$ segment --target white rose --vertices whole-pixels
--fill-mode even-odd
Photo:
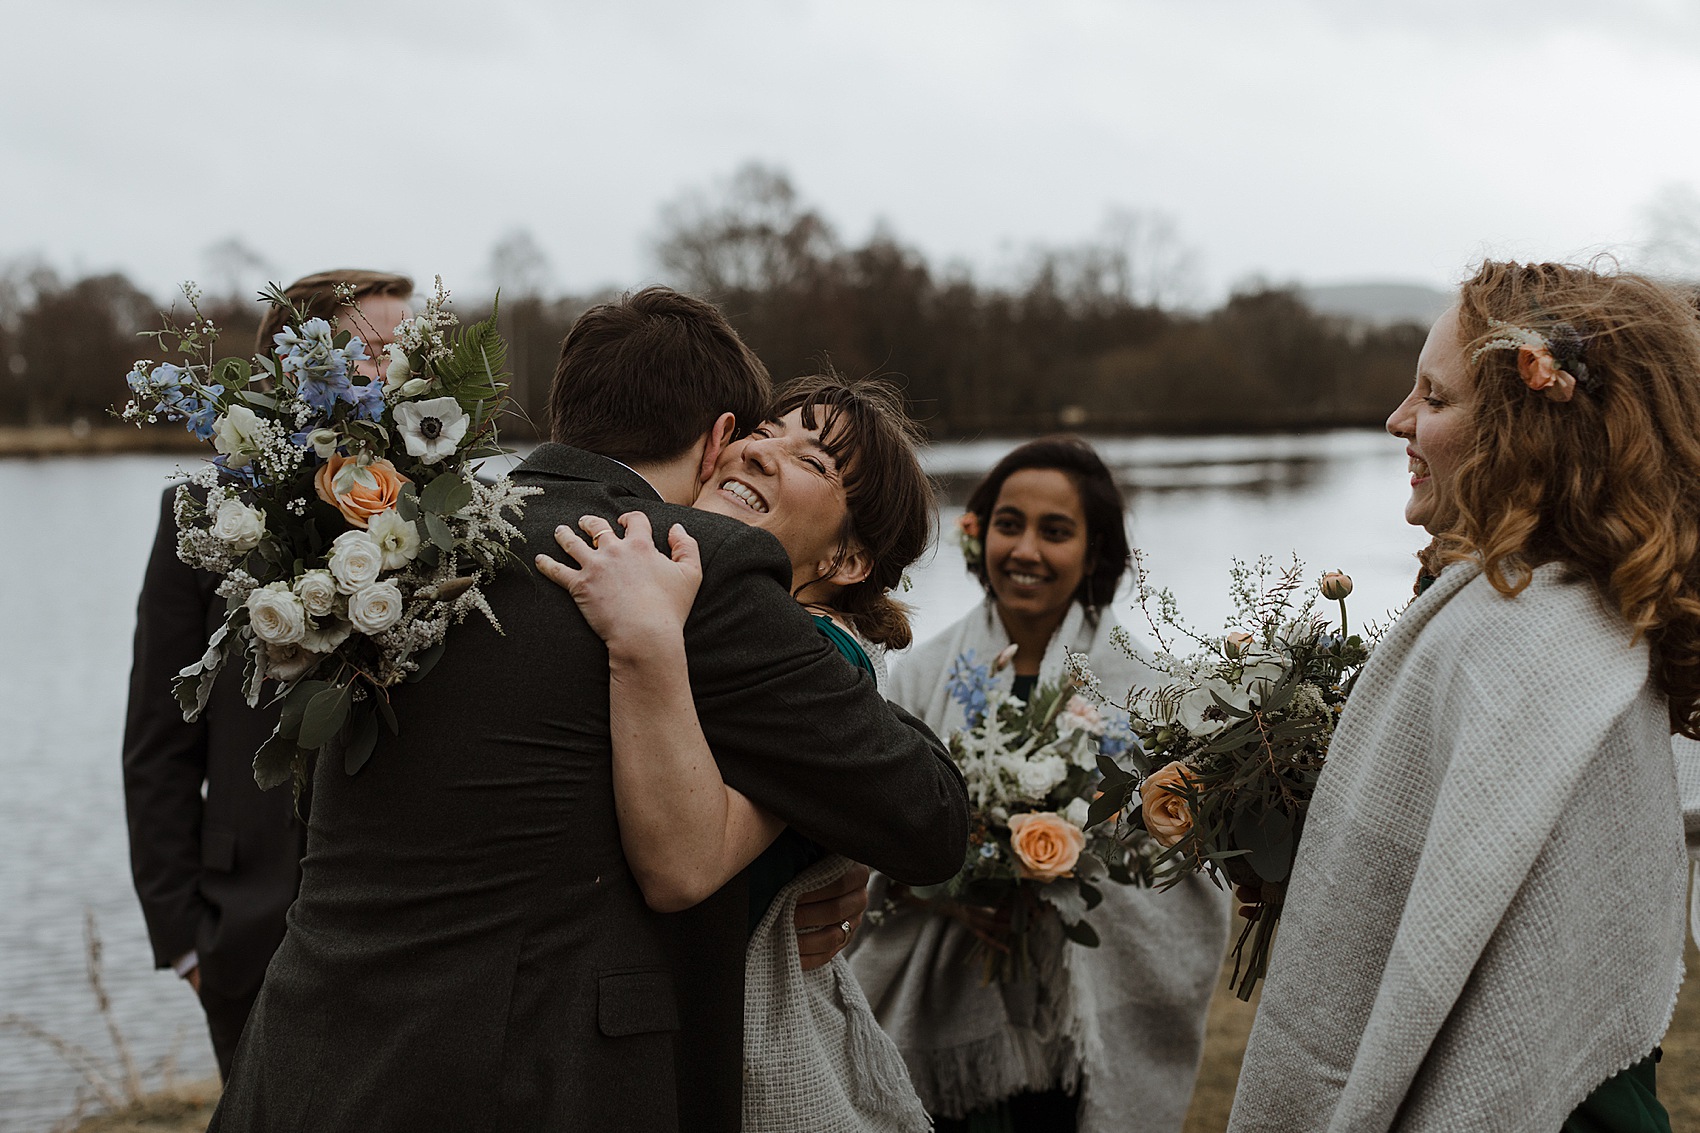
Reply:
[[[403,610],[403,598],[400,590],[393,581],[383,581],[364,587],[349,597],[349,618],[356,629],[367,635],[377,634],[391,627],[401,618]]]
[[[1048,755],[1026,761],[1016,773],[1017,785],[1024,795],[1034,799],[1041,799],[1064,779],[1068,772],[1068,766],[1060,756]]]
[[[318,663],[322,656],[304,648],[300,644],[278,645],[267,644],[266,648],[266,676],[281,682],[290,683],[300,679]]]
[[[351,530],[334,539],[328,558],[329,569],[342,593],[350,594],[375,582],[383,564],[383,551],[366,531]]]
[[[301,601],[290,589],[287,583],[276,582],[251,592],[246,603],[250,616],[250,624],[256,637],[269,645],[291,645],[300,642],[306,631],[307,621],[306,612]]]
[[[254,411],[246,406],[236,405],[215,421],[213,440],[215,449],[228,457],[227,464],[232,467],[245,467],[250,456],[261,451],[258,435],[261,424],[260,419]]]
[[[309,626],[300,643],[304,648],[320,654],[326,654],[332,652],[348,638],[353,628],[348,621],[333,617],[316,626]]]
[[[307,613],[316,617],[330,613],[334,607],[339,588],[330,571],[321,568],[307,571],[295,581],[293,589],[302,602]]]
[[[1076,798],[1065,806],[1061,813],[1064,818],[1077,827],[1084,829],[1089,816],[1090,805],[1085,799]]]
[[[211,530],[213,536],[240,552],[246,552],[257,546],[267,531],[264,512],[232,499],[223,502],[218,509]]]
[[[401,517],[393,508],[372,516],[367,525],[367,535],[377,543],[382,553],[382,568],[388,570],[399,569],[415,558],[421,542],[416,524]]]
[[[389,360],[385,373],[384,384],[387,393],[393,393],[411,378],[412,373],[405,349],[397,343],[391,343],[384,348]]]

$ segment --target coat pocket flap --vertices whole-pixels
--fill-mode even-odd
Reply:
[[[598,978],[598,1027],[605,1036],[616,1037],[642,1033],[679,1030],[680,1022],[670,973],[659,970],[599,973]]]
[[[208,828],[203,830],[201,842],[201,864],[203,868],[219,871],[228,872],[233,869],[236,853],[236,838],[232,832]]]

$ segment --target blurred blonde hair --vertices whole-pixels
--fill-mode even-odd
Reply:
[[[1492,586],[1511,597],[1527,586],[1534,566],[1561,561],[1592,580],[1652,650],[1656,685],[1668,697],[1672,731],[1700,739],[1700,320],[1689,296],[1642,275],[1564,265],[1488,262],[1460,289],[1459,326],[1474,397],[1475,437],[1436,519],[1440,532],[1426,559],[1433,567],[1467,559],[1479,561]],[[1524,386],[1514,349],[1475,350],[1496,336],[1490,319],[1545,333],[1564,323],[1580,334],[1588,379],[1568,402],[1554,402]]]

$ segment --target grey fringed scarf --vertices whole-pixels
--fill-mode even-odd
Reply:
[[[898,1043],[920,1097],[934,1114],[958,1117],[1017,1093],[1060,1086],[1080,1090],[1081,1133],[1129,1130],[1177,1133],[1184,1120],[1201,1055],[1205,1016],[1227,941],[1228,896],[1194,876],[1164,893],[1109,884],[1091,918],[1103,941],[1096,949],[1067,944],[1049,921],[1050,938],[1034,940],[1038,977],[1022,984],[981,986],[977,967],[965,962],[974,938],[955,920],[915,909],[898,909],[877,926],[863,926],[852,953],[852,964],[881,1023]],[[1010,642],[989,601],[913,652],[893,673],[890,696],[944,737],[963,724],[962,711],[945,692],[945,676],[958,655],[970,651],[987,662]],[[1162,680],[1154,670],[1125,656],[1107,641],[1114,622],[1107,617],[1094,628],[1076,605],[1051,642],[1039,671],[1042,682],[1061,676],[1065,649],[1087,653],[1107,692]],[[882,901],[881,879],[876,879],[874,907]]]
[[[1366,667],[1342,719],[1307,821],[1260,1008],[1242,1068],[1231,1133],[1354,1133],[1482,1130],[1552,1133],[1598,1084],[1644,1058],[1664,1034],[1682,976],[1685,882],[1684,830],[1663,700],[1651,685],[1648,650],[1589,585],[1548,564],[1517,598],[1504,598],[1469,564],[1455,564],[1395,622]]]

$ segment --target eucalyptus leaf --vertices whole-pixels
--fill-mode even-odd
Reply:
[[[1248,809],[1235,817],[1232,832],[1236,845],[1246,851],[1246,860],[1259,877],[1270,883],[1286,881],[1291,869],[1294,851],[1293,820],[1286,812],[1276,809],[1257,811]]]
[[[386,691],[381,689],[374,691],[373,698],[379,714],[390,731],[392,735],[399,735],[399,724]]]
[[[445,472],[434,478],[421,493],[420,502],[423,509],[441,515],[452,514],[471,500],[471,489],[457,472]]]
[[[1113,818],[1119,814],[1125,804],[1127,796],[1119,792],[1106,789],[1103,793],[1093,800],[1089,805],[1086,827],[1089,829]]]
[[[307,706],[313,697],[325,689],[332,687],[330,683],[322,680],[303,680],[294,685],[286,696],[281,710],[278,728],[281,734],[293,737],[298,735]]]
[[[365,711],[360,714],[353,727],[352,737],[344,753],[344,769],[346,774],[354,775],[363,767],[372,754],[379,736],[379,721],[376,713],[372,711]]]
[[[452,551],[454,546],[453,535],[447,524],[438,514],[431,512],[425,512],[424,517],[426,533],[431,544],[444,552]]]
[[[1063,934],[1071,941],[1085,947],[1097,947],[1100,943],[1100,937],[1090,924],[1083,919],[1073,923],[1065,922],[1062,927]]]
[[[307,704],[298,735],[298,746],[311,749],[319,748],[329,741],[343,725],[347,718],[352,696],[352,685],[332,685],[316,693]]]
[[[421,514],[417,495],[410,492],[404,492],[399,495],[395,506],[398,514],[402,519],[412,522],[417,520]]]
[[[299,749],[293,737],[283,734],[281,728],[275,731],[256,752],[253,762],[254,775],[257,786],[262,790],[270,790],[289,782],[293,779],[293,765]]]

